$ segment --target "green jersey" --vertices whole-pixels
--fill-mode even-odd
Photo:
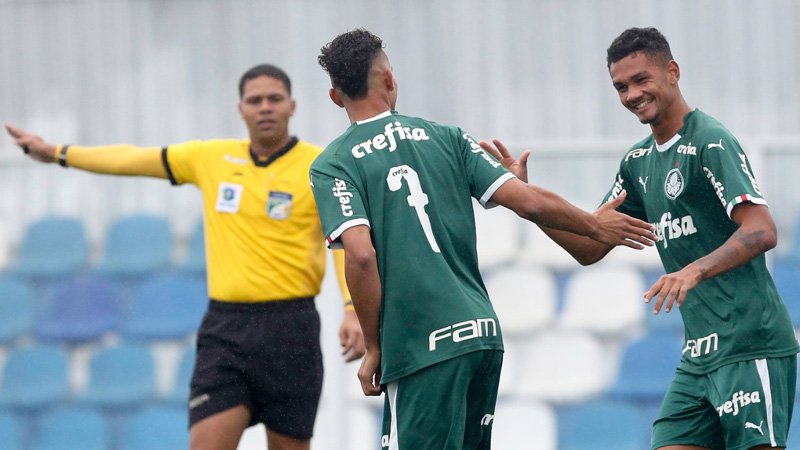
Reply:
[[[327,242],[333,249],[344,230],[357,225],[369,225],[376,252],[382,289],[380,332],[382,355],[382,383],[388,383],[429,365],[473,351],[489,349],[502,350],[501,330],[479,273],[472,197],[485,206],[495,191],[512,176],[461,129],[387,111],[371,119],[354,123],[321,154],[311,167],[311,182]]]
[[[624,188],[628,195],[618,210],[653,224],[660,239],[656,244],[666,273],[674,272],[717,249],[734,233],[738,226],[731,218],[732,208],[743,202],[766,205],[747,159],[738,141],[721,123],[699,110],[686,114],[684,125],[674,137],[664,144],[658,145],[652,135],[635,145],[623,158],[614,185],[605,201],[617,196]],[[762,254],[737,268],[702,282],[689,292],[679,310],[684,321],[686,342],[682,351],[681,368],[691,373],[703,374],[729,363],[761,358],[774,358],[797,354],[798,346],[787,309],[776,290]]]

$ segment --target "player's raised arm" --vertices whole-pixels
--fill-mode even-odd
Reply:
[[[23,152],[36,161],[47,163],[53,163],[57,162],[64,167],[72,167],[97,173],[117,175],[146,176],[161,178],[167,178],[167,173],[162,163],[161,148],[157,147],[140,147],[128,145],[91,146],[93,147],[60,144],[56,145],[45,141],[39,136],[22,129],[10,123],[6,123],[5,128],[16,144],[22,148]]]
[[[617,244],[637,249],[652,245],[657,239],[650,224],[616,211],[615,208],[624,201],[625,193],[590,214],[574,206],[553,192],[533,185],[527,185],[527,159],[530,152],[525,151],[518,162],[513,158],[501,141],[494,139],[493,145],[484,141],[480,143],[481,147],[496,158],[519,179],[509,181],[499,188],[492,198],[493,201],[514,210],[518,215],[534,222],[545,230],[547,234],[575,257],[581,264],[587,264],[600,259]]]

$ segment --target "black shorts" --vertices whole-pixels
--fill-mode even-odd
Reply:
[[[207,417],[239,405],[245,405],[250,409],[252,416],[250,426],[261,422],[270,430],[299,439],[311,439],[322,386],[323,370],[320,343],[320,319],[312,298],[257,303],[238,303],[211,301],[198,333],[196,362],[192,378],[189,411],[190,426]]]

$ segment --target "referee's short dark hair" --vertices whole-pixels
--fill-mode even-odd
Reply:
[[[291,96],[291,81],[287,74],[283,70],[276,66],[271,64],[259,64],[246,71],[241,77],[239,83],[239,94],[241,99],[243,96],[245,83],[250,80],[263,76],[271,77],[283,82],[290,96]]]
[[[641,52],[649,58],[661,59],[665,63],[673,59],[669,44],[664,35],[657,29],[653,27],[646,28],[630,28],[626,30],[616,38],[613,41],[607,50],[607,67],[610,68],[610,65],[636,52]]]

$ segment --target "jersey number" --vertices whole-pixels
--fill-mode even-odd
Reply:
[[[440,250],[433,233],[429,217],[424,208],[429,203],[428,197],[423,191],[416,171],[406,165],[391,167],[387,176],[387,183],[391,192],[396,192],[401,188],[403,179],[405,179],[408,185],[410,193],[407,197],[408,205],[414,208],[427,239],[433,251],[440,254]]]

